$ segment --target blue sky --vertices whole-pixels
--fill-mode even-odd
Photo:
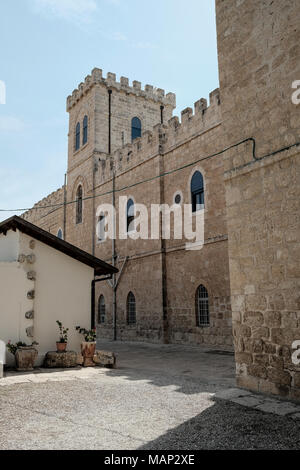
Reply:
[[[102,68],[104,74],[111,72],[128,77],[130,81],[139,79],[143,86],[147,83],[177,93],[177,115],[183,109],[202,97],[208,98],[208,93],[218,86],[218,76],[214,0],[153,0],[149,2],[142,0],[15,0],[1,3],[0,30],[0,80],[6,83],[6,105],[0,104],[0,209],[31,207],[36,202],[62,185],[66,169],[68,116],[65,110],[66,98],[94,67]],[[13,214],[0,212],[0,221]]]

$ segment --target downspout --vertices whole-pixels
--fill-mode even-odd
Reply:
[[[67,175],[65,172],[64,179],[64,200],[63,217],[63,239],[66,240],[66,218],[67,200]]]
[[[117,289],[116,276],[117,275],[113,274],[112,279],[113,297],[112,301],[113,307],[112,311],[113,321],[113,340],[116,341],[117,339],[117,297],[116,293]],[[108,125],[108,153],[111,157],[111,127],[112,109],[111,111],[112,104],[111,100],[112,96],[112,90],[108,90],[109,104],[109,109],[108,118],[109,116]],[[115,267],[116,263],[116,252],[115,233],[116,229],[115,224],[115,217],[113,217],[113,226],[112,249],[112,266]],[[114,209],[115,207],[115,173],[114,162],[113,161],[112,170],[112,203]]]
[[[167,308],[168,304],[167,287],[167,275],[166,252],[166,242],[163,236],[163,215],[161,210],[160,212],[160,231],[161,253],[161,261],[162,283],[161,287],[162,289],[163,316],[162,320],[163,324],[163,340],[164,344],[169,344],[169,333],[168,312]],[[164,156],[162,148],[162,142],[160,142],[159,147],[160,158],[159,163],[159,168],[160,174],[164,174]],[[165,192],[164,183],[164,178],[162,177],[159,182],[160,186],[160,205],[164,205],[164,190]]]
[[[106,280],[112,279],[112,275],[109,275],[99,279],[93,279],[91,283],[91,329],[94,329],[95,327],[95,284],[98,282],[102,282]]]
[[[95,256],[95,229],[94,225],[95,219],[95,174],[97,170],[97,165],[95,161],[95,157],[93,157],[93,161],[92,162],[93,166],[92,171],[92,215],[92,255]]]
[[[110,89],[108,90],[109,104],[108,122],[108,154],[111,155],[111,102],[112,90]]]
[[[113,274],[112,281],[113,279],[113,340],[116,341],[117,339],[117,289],[116,274]],[[115,221],[115,217],[113,217],[113,226],[112,249],[112,266],[115,267],[116,261],[116,243],[115,238],[116,232]],[[113,183],[112,200],[113,208],[115,208],[115,170],[113,166],[113,176],[112,185]]]

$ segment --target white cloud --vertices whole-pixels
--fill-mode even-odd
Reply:
[[[23,121],[17,117],[4,115],[5,116],[0,116],[0,132],[20,132],[24,130],[25,129],[25,125]]]
[[[36,13],[49,16],[49,14],[56,18],[67,20],[78,24],[87,23],[91,22],[92,18],[92,14],[97,10],[97,5],[96,0],[30,0],[34,11]]]

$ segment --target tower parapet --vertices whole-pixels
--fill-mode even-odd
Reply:
[[[194,103],[194,110],[189,107],[184,109],[181,113],[181,122],[178,116],[174,116],[165,124],[158,124],[154,126],[152,130],[143,132],[141,137],[136,139],[132,143],[128,143],[122,147],[114,151],[112,155],[116,171],[124,171],[151,158],[159,153],[165,153],[196,135],[204,133],[217,126],[221,123],[221,115],[220,96],[219,89],[216,89],[209,94],[209,107],[206,99],[202,98]],[[106,170],[102,175],[102,179],[110,178],[110,169],[106,165]]]
[[[67,112],[91,89],[97,84],[101,84],[105,86],[109,89],[114,89],[118,91],[124,91],[125,93],[143,97],[149,100],[160,103],[165,106],[170,104],[174,109],[176,106],[176,95],[173,93],[169,93],[165,94],[165,90],[147,84],[142,90],[141,82],[134,80],[131,87],[129,84],[129,79],[126,77],[120,77],[119,83],[116,79],[116,74],[108,72],[106,78],[103,77],[102,69],[94,68],[91,73],[85,79],[85,81],[79,84],[77,89],[74,90],[72,94],[67,97]]]

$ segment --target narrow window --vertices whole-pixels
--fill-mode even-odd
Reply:
[[[98,303],[98,323],[101,324],[105,323],[106,317],[106,312],[105,299],[103,295],[100,295]]]
[[[80,123],[78,122],[76,126],[76,132],[75,145],[75,149],[76,151],[79,150],[80,146]]]
[[[134,216],[134,203],[132,199],[129,199],[127,203],[127,233],[130,232],[134,231],[135,227]]]
[[[82,223],[82,197],[83,195],[82,190],[82,186],[80,185],[77,190],[76,197],[76,224]]]
[[[138,117],[134,117],[132,120],[132,126],[131,124],[132,130],[132,141],[133,141],[137,138],[141,137],[141,131],[142,127],[141,125],[141,121]]]
[[[89,117],[85,116],[83,122],[83,145],[87,143],[88,139],[88,118]]]
[[[127,300],[127,321],[128,325],[131,325],[136,323],[136,303],[134,294],[131,291],[128,295]]]
[[[195,212],[199,210],[204,208],[204,183],[202,174],[198,171],[196,171],[193,176],[192,178],[191,185],[191,193],[192,207],[192,211]]]
[[[60,228],[57,233],[57,237],[60,239],[63,239],[63,233],[61,228]]]
[[[196,322],[197,326],[209,326],[210,322],[209,311],[209,301],[207,289],[202,285],[200,285],[197,290],[196,293]]]
[[[106,239],[106,231],[105,233],[106,219],[104,213],[100,214],[98,221],[98,225],[97,230],[98,241],[102,241]]]

